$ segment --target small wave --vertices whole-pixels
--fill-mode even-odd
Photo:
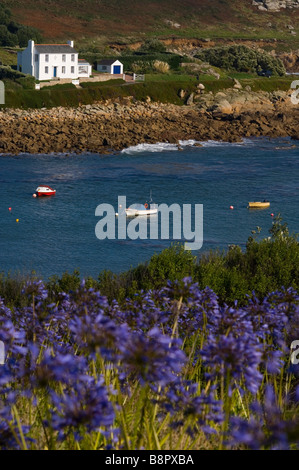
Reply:
[[[178,140],[178,144],[164,143],[148,144],[144,143],[129,147],[120,153],[131,155],[148,152],[152,153],[156,153],[166,151],[177,151],[182,148],[196,146],[194,145],[201,144],[201,142],[195,140]]]
[[[120,153],[132,155],[147,152],[156,153],[164,151],[174,151],[178,150],[178,146],[175,144],[166,143],[148,144],[142,143],[144,144],[139,144],[135,146],[128,147],[127,149],[122,150],[122,152]]]
[[[256,141],[255,143],[254,140],[246,138],[245,138],[240,142],[233,142],[217,141],[211,140],[199,142],[203,147],[213,147],[230,146],[234,147],[235,146],[239,147],[240,146],[245,146],[256,145]]]
[[[129,147],[121,152],[123,154],[131,155],[143,153],[157,153],[165,151],[177,151],[180,149],[188,147],[201,146],[205,148],[210,147],[233,146],[249,146],[256,145],[256,142],[252,139],[245,138],[240,142],[229,142],[209,140],[208,141],[184,140],[179,140],[178,144],[164,143],[148,144],[144,143]]]

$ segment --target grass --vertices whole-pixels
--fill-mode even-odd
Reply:
[[[0,47],[0,61],[5,65],[16,66],[17,64],[17,50],[15,50],[11,48],[6,48]]]
[[[76,107],[82,104],[91,104],[96,101],[121,98],[132,95],[137,101],[146,101],[148,96],[153,101],[181,105],[185,102],[179,98],[179,91],[183,89],[190,93],[195,90],[198,82],[204,84],[206,92],[216,92],[233,87],[233,78],[221,78],[217,80],[213,77],[202,75],[196,77],[191,75],[174,73],[175,74],[147,74],[145,82],[126,85],[123,80],[112,80],[105,82],[89,82],[82,83],[82,87],[78,89],[72,84],[57,85],[39,90],[24,89],[20,84],[10,80],[6,81],[6,104],[2,107],[15,108],[36,108],[62,106],[69,106]],[[290,77],[253,78],[250,74],[248,78],[240,78],[245,75],[232,74],[232,76],[239,79],[243,87],[249,85],[255,91],[275,92],[279,90],[288,91],[294,78]]]
[[[186,82],[184,83],[191,82],[196,82],[197,80],[196,76],[180,73],[174,74],[156,74],[152,73],[154,74],[146,74],[145,77],[145,81],[148,82],[170,82],[168,83],[177,82]]]
[[[285,77],[281,78],[275,77],[268,78],[263,78],[245,79],[239,80],[244,87],[248,85],[252,88],[252,91],[257,91],[274,92],[279,90],[284,91],[288,91],[294,78],[290,77]]]
[[[183,88],[190,92],[194,90],[194,86],[192,81],[175,81],[171,82],[161,82],[157,88],[155,82],[143,83],[139,83],[123,86],[122,83],[115,84],[99,83],[86,84],[80,89],[57,85],[56,87],[46,87],[40,90],[25,90],[13,83],[6,91],[6,103],[4,107],[21,108],[36,108],[62,106],[71,106],[76,107],[80,104],[90,104],[97,101],[120,98],[128,96],[132,96],[139,101],[145,101],[148,96],[154,101],[166,103],[183,104],[183,102],[178,95],[180,89]]]

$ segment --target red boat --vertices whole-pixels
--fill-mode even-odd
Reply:
[[[39,186],[36,190],[36,194],[38,197],[47,196],[52,196],[56,194],[56,190],[55,190],[49,186],[43,185],[44,186]]]

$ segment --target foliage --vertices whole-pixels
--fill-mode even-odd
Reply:
[[[96,290],[81,283],[73,292],[57,294],[54,302],[50,301],[48,290],[40,280],[26,282],[22,291],[23,307],[11,309],[0,299],[0,339],[5,347],[5,364],[1,365],[0,398],[0,450],[45,450],[108,450],[243,449],[299,449],[298,366],[289,366],[291,340],[298,334],[299,314],[299,295],[291,289],[274,292],[261,301],[255,297],[242,308],[222,306],[211,289],[202,289],[188,277],[179,282],[168,282],[166,287],[136,295],[121,306],[115,301],[109,302]]]
[[[124,65],[124,69],[128,71],[133,70],[133,64],[138,64],[141,71],[153,71],[153,62],[158,61],[164,62],[168,64],[171,70],[176,71],[180,70],[180,64],[182,61],[182,56],[177,54],[167,53],[143,53],[137,52],[134,54],[130,53],[129,55],[124,53],[120,59]]]
[[[144,44],[140,47],[139,52],[148,53],[162,53],[166,52],[166,48],[164,44],[160,41],[156,39],[147,39]]]
[[[37,29],[30,27],[22,25],[11,20],[11,13],[9,9],[2,5],[0,5],[0,46],[4,46],[13,47],[18,45],[21,47],[27,47],[28,40],[32,39],[37,42],[41,42],[41,36]]]
[[[221,304],[233,304],[236,300],[242,305],[246,303],[254,290],[256,298],[262,299],[270,292],[286,287],[291,287],[299,291],[299,247],[297,236],[289,234],[287,226],[278,214],[270,229],[270,237],[258,240],[258,232],[249,237],[244,253],[239,246],[231,246],[227,252],[212,251],[197,258],[179,244],[175,244],[159,253],[154,254],[149,261],[121,274],[116,274],[109,271],[102,271],[97,279],[86,278],[86,285],[98,289],[108,297],[109,301],[116,300],[121,303],[127,298],[134,298],[135,294],[142,291],[159,289],[165,286],[168,280],[173,282],[189,276],[199,283],[200,288],[210,287],[217,295]],[[55,276],[51,277],[47,284],[50,298],[54,301],[60,292],[67,292],[76,290],[80,284],[80,274],[77,270],[73,273],[64,273],[61,277]],[[26,281],[19,276],[15,278],[10,275],[5,277],[3,273],[0,279],[0,294],[10,306],[15,299],[15,306],[20,306],[20,294],[22,287]]]
[[[196,263],[195,258],[180,245],[174,245],[159,254],[155,254],[149,262],[120,275],[107,272],[101,274],[99,278],[99,288],[110,299],[115,298],[120,302],[137,291],[160,288],[169,280],[180,280],[187,276],[193,277],[199,284],[201,288],[209,287],[216,292],[221,303],[231,304],[236,300],[241,304],[246,303],[253,290],[258,298],[263,298],[269,292],[279,289],[283,286],[299,289],[299,246],[296,235],[290,235],[287,230],[287,226],[282,223],[280,216],[276,217],[270,230],[270,237],[259,241],[257,238],[249,237],[245,253],[237,246],[232,246],[227,253],[214,251],[200,256]]]
[[[281,76],[285,75],[285,69],[280,59],[274,57],[265,51],[255,50],[243,45],[235,45],[231,46],[218,47],[202,50],[196,57],[204,61],[208,62],[212,65],[217,67],[239,72],[254,72],[258,73],[264,71],[271,71],[273,75],[277,75]]]
[[[153,68],[158,72],[163,73],[168,73],[170,69],[170,67],[168,63],[156,60],[153,64]]]
[[[10,85],[10,81],[12,81],[18,84],[24,89],[34,89],[35,83],[35,78],[32,76],[24,74],[18,71],[13,69],[9,66],[0,66],[0,80],[4,80],[8,85],[8,89]]]
[[[96,84],[86,85],[80,89],[74,88],[57,86],[57,88],[50,87],[46,87],[40,90],[21,90],[16,91],[9,88],[6,92],[6,107],[21,108],[36,108],[62,106],[71,106],[76,107],[82,104],[90,104],[96,101],[101,101],[131,96],[140,101],[146,101],[148,96],[154,101],[182,105],[183,101],[178,96],[178,92],[182,87],[186,90],[190,92],[194,91],[195,84],[188,82],[187,83],[174,81],[170,82],[161,83],[158,88],[155,83],[139,83],[122,87],[122,83],[110,84],[105,85],[100,83]]]

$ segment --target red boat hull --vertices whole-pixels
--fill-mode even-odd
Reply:
[[[45,192],[47,193],[42,192],[38,192],[36,193],[38,197],[45,197],[54,196],[55,194],[55,192]]]

